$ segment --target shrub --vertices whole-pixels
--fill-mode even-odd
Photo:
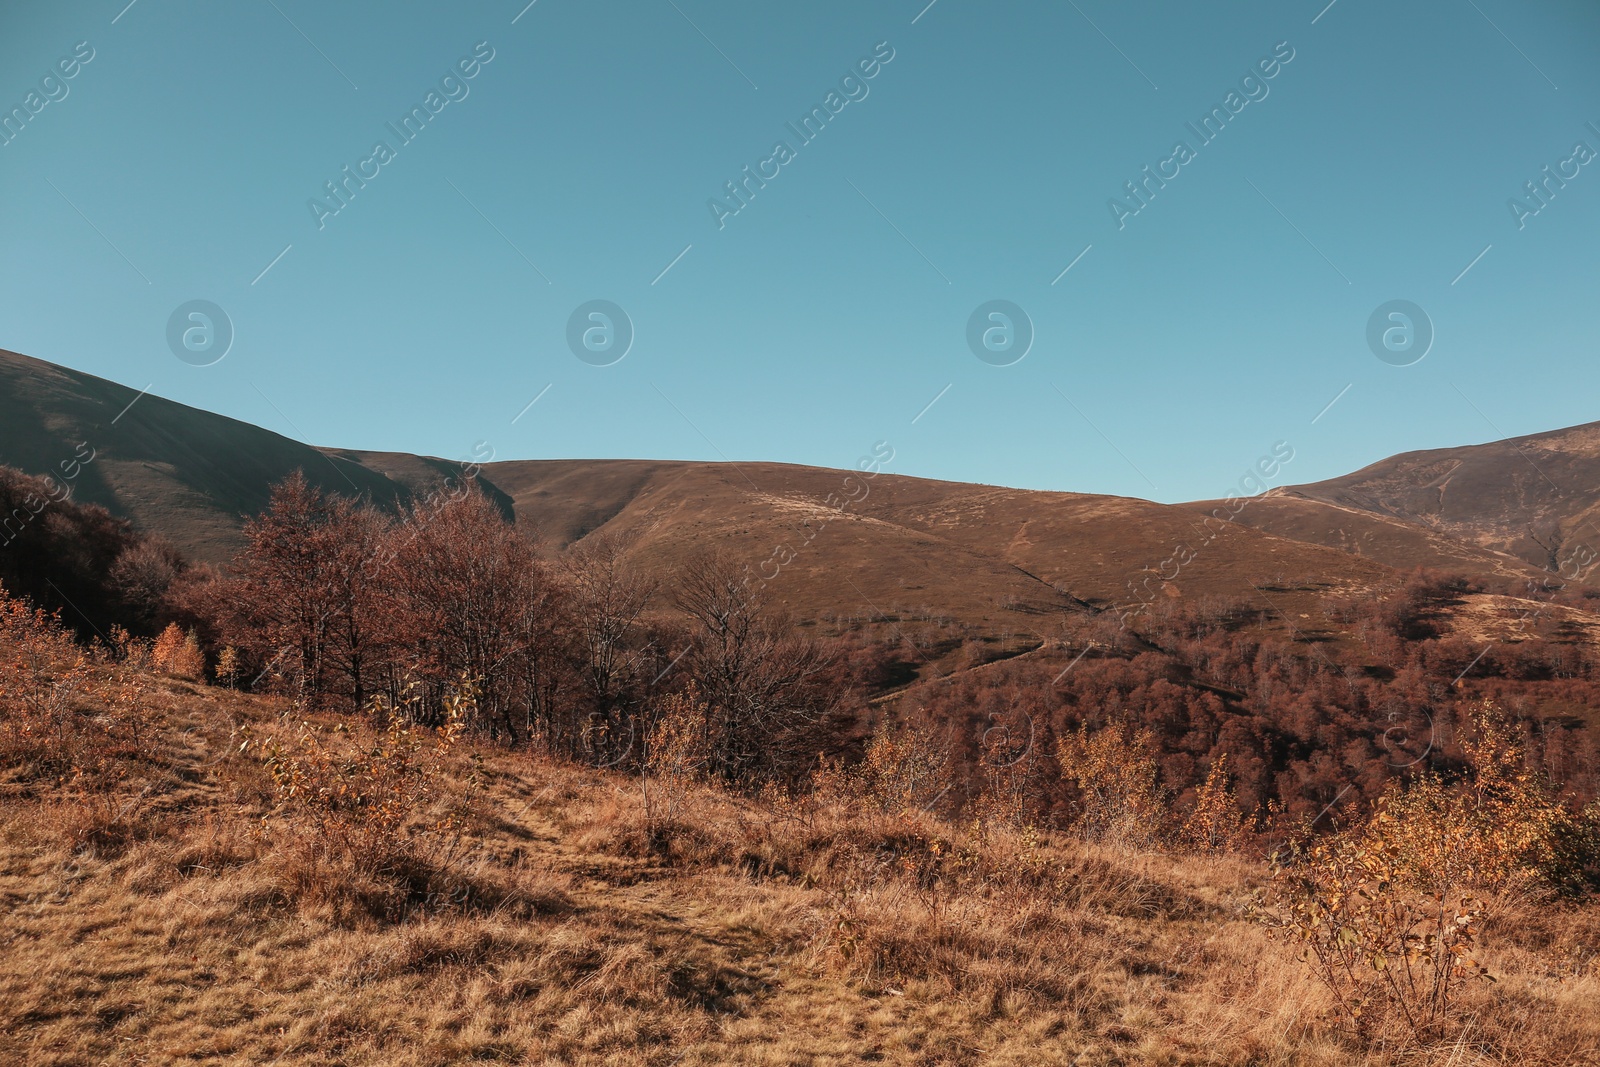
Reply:
[[[1473,957],[1485,906],[1480,898],[1423,892],[1411,886],[1399,849],[1382,839],[1356,834],[1336,837],[1274,857],[1274,886],[1266,905],[1256,913],[1273,934],[1301,947],[1301,958],[1333,997],[1340,1015],[1364,1036],[1375,1036],[1390,1021],[1398,1019],[1415,1039],[1436,1037],[1451,1015],[1460,988],[1471,979],[1494,980]]]
[[[641,770],[646,836],[653,841],[679,817],[685,798],[693,787],[705,774],[712,755],[710,710],[692,683],[686,691],[670,695],[662,704],[646,736],[646,751]]]
[[[1473,737],[1463,744],[1469,771],[1462,781],[1452,784],[1427,774],[1406,785],[1392,785],[1364,826],[1274,858],[1274,885],[1269,904],[1258,913],[1271,930],[1302,945],[1302,957],[1334,997],[1340,1012],[1363,1033],[1375,1034],[1387,1019],[1397,1019],[1419,1040],[1437,1035],[1452,1016],[1458,991],[1470,979],[1493,979],[1473,957],[1481,923],[1522,899],[1579,891],[1595,859],[1593,817],[1575,815],[1556,799],[1545,780],[1525,770],[1523,751],[1515,727],[1487,700],[1473,712]]]
[[[100,751],[109,732],[107,722],[95,723],[75,713],[74,698],[89,687],[93,678],[87,655],[55,616],[34,608],[24,600],[12,598],[0,586],[0,764],[21,769],[28,778],[63,777],[80,770],[98,769],[105,753]]]
[[[1023,830],[1031,826],[1041,778],[1042,761],[1035,749],[1033,725],[1029,719],[1027,733],[1014,735],[1006,725],[998,721],[986,729],[979,742],[979,763],[983,776],[982,787],[973,805],[976,816],[983,825]]]
[[[121,625],[113,625],[110,630],[108,652],[110,658],[131,670],[145,671],[150,668],[154,661],[153,643],[150,639],[135,637]]]
[[[900,814],[931,808],[949,788],[950,758],[948,748],[907,724],[895,724],[879,729],[868,744],[862,760],[852,768],[843,769],[837,763],[821,765],[813,776],[813,787],[822,799],[864,805],[883,814]]]
[[[1163,837],[1167,809],[1159,786],[1153,733],[1146,729],[1139,729],[1118,720],[1091,734],[1085,724],[1074,734],[1063,735],[1058,744],[1058,759],[1064,776],[1078,787],[1080,809],[1079,830],[1087,839],[1139,847],[1151,846]]]
[[[414,724],[404,702],[398,707],[376,700],[372,712],[384,726],[380,732],[342,723],[327,727],[303,721],[291,748],[271,739],[263,747],[263,761],[274,782],[281,805],[308,821],[317,841],[352,858],[371,873],[408,856],[413,822],[427,815],[445,776],[444,760],[456,744],[471,717],[476,695],[475,687],[464,681],[445,697],[445,723],[436,731]],[[424,824],[421,833],[447,830],[453,822],[447,818]],[[255,743],[248,731],[241,751]]]
[[[0,665],[0,707],[28,718],[58,721],[68,708],[71,695],[87,679],[87,657],[59,621],[59,617],[34,608],[24,600],[11,598],[0,587]]]
[[[1435,775],[1425,775],[1404,786],[1393,785],[1379,802],[1378,811],[1366,829],[1366,837],[1394,851],[1399,875],[1410,885],[1428,893],[1445,894],[1465,889],[1503,901],[1526,895],[1572,894],[1582,891],[1595,860],[1594,822],[1571,812],[1554,794],[1546,779],[1525,769],[1524,749],[1515,727],[1491,701],[1485,701],[1472,712],[1473,736],[1463,743],[1470,773],[1454,787]]]
[[[1225,754],[1214,760],[1204,783],[1197,788],[1195,805],[1181,828],[1184,841],[1199,852],[1234,851],[1241,845],[1248,831],[1247,822],[1232,788],[1226,766],[1227,758]]]

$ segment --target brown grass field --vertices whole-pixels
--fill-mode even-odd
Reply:
[[[1329,997],[1294,952],[1246,914],[1268,871],[1254,859],[1155,852],[830,800],[756,800],[666,778],[655,780],[648,813],[641,779],[462,743],[438,760],[435,788],[392,837],[342,836],[284,800],[258,753],[296,737],[299,714],[287,701],[152,678],[136,720],[82,690],[75,723],[106,728],[96,770],[44,780],[8,763],[0,797],[0,1062],[20,1064],[446,1064],[475,1061],[541,1064],[1571,1064],[1600,1062],[1599,916],[1592,907],[1512,903],[1486,922],[1480,958],[1499,980],[1466,988],[1449,1031],[1425,1040],[1393,1027],[1359,1038],[1335,1019]],[[108,695],[129,678],[97,665],[95,691]],[[376,743],[357,726],[351,744]]]

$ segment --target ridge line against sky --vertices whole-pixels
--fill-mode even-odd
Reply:
[[[737,461],[673,456],[567,456],[559,457],[494,455],[483,451],[488,442],[475,442],[468,454],[452,457],[413,453],[361,443],[329,443],[303,440],[295,435],[248,423],[253,426],[325,452],[379,454],[396,453],[486,467],[501,463],[546,462],[700,464],[731,467],[758,464],[851,472],[859,469],[854,465],[800,464],[785,460],[746,459]],[[1280,474],[1293,460],[1292,448],[1285,442],[1277,442],[1277,453],[1257,458],[1271,467],[1270,473],[1262,475],[1248,467],[1240,473],[1240,481],[1213,497],[1159,502],[1136,493],[1100,494],[1176,505],[1213,502],[1232,492],[1237,497],[1252,496],[1271,489],[1293,489],[1308,482],[1287,480]],[[1351,475],[1388,460],[1547,436],[1599,426],[1600,422],[1546,429],[1510,438],[1491,437],[1426,445],[1379,457],[1333,476]],[[112,426],[147,397],[183,406],[207,415],[226,418],[233,417],[192,407],[168,397],[121,382],[100,379],[136,395],[109,421]],[[1082,495],[1089,491],[1065,487],[1042,489],[999,482],[961,482],[957,484],[1030,492],[1057,492]],[[934,481],[953,481],[932,476],[891,471],[892,459],[881,461],[881,473]],[[1255,483],[1244,483],[1246,477],[1255,479]]]
[[[1281,442],[1294,450],[1290,483],[1333,478],[1390,455],[1594,422],[1587,382],[1600,308],[1592,299],[1600,179],[1587,177],[1600,142],[1600,12],[1580,3],[1248,3],[1222,13],[1139,3],[836,3],[758,13],[722,0],[476,3],[399,15],[369,4],[328,11],[302,1],[121,3],[13,6],[0,16],[0,188],[5,198],[0,289],[6,347],[322,445],[459,457],[488,440],[500,457],[771,461],[846,468],[876,440],[894,443],[894,472],[956,481],[1181,501],[1217,498]]]

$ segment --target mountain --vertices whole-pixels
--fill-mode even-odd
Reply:
[[[1600,422],[1483,444],[1406,453],[1386,459],[1347,475],[1317,483],[1273,489],[1252,503],[1238,519],[1263,531],[1338,548],[1397,566],[1446,566],[1474,573],[1518,577],[1530,572],[1563,573],[1569,578],[1584,574],[1600,554]]]
[[[772,598],[801,614],[919,614],[947,616],[1019,633],[1036,616],[1106,607],[1135,599],[1128,587],[1188,544],[1195,556],[1166,582],[1153,582],[1146,597],[1187,594],[1256,597],[1264,585],[1285,575],[1315,578],[1327,588],[1367,589],[1393,579],[1386,567],[1325,548],[1230,525],[1209,541],[1190,509],[1128,498],[977,486],[881,473],[867,480],[857,473],[779,464],[717,464],[626,461],[507,461],[486,465],[486,476],[512,497],[518,519],[560,545],[601,529],[626,539],[636,555],[667,572],[710,543],[767,578]],[[863,493],[860,502],[837,508],[827,502]],[[794,561],[780,567],[789,549]]]
[[[1503,585],[1541,574],[1540,545],[1573,546],[1592,528],[1593,486],[1600,481],[1600,427],[1591,426],[1487,445],[1400,455],[1338,480],[1274,490],[1253,499],[1230,522],[1204,521],[1213,504],[1166,505],[1134,498],[978,486],[896,475],[890,457],[878,475],[773,463],[742,464],[628,460],[510,460],[484,464],[479,481],[504,512],[552,553],[600,532],[620,539],[639,566],[668,579],[690,557],[712,546],[766,582],[767,599],[805,621],[835,616],[930,623],[1036,646],[1059,641],[1063,616],[1088,615],[1181,597],[1249,604],[1272,619],[1318,618],[1327,599],[1381,595],[1417,565],[1456,570]],[[75,500],[102,505],[201,560],[225,563],[241,545],[243,518],[264,508],[271,485],[298,468],[320,488],[396,506],[462,473],[461,463],[399,453],[317,448],[265,430],[15,353],[0,353],[0,462],[33,473],[50,473],[86,448],[93,452],[74,483]]]
[[[402,486],[383,474],[249,424],[182,405],[99,378],[8,352],[0,352],[0,462],[36,474],[52,474],[78,454],[89,458],[72,484],[74,500],[100,505],[135,522],[136,527],[165,536],[193,558],[217,563],[231,557],[241,543],[242,517],[262,510],[271,485],[299,467],[313,483],[327,490],[370,495],[375,500],[390,500],[405,494]]]

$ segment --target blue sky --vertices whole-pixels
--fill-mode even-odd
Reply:
[[[465,457],[486,440],[499,458],[590,457],[768,460],[846,467],[886,439],[899,474],[1176,500],[1221,496],[1279,440],[1295,449],[1278,484],[1331,477],[1399,451],[1479,441],[1600,419],[1593,392],[1600,166],[1574,160],[1576,141],[1600,152],[1600,10],[1578,1],[1515,5],[1507,0],[1180,5],[1143,0],[870,2],[760,5],[719,0],[551,0],[411,5],[96,0],[92,3],[7,5],[0,18],[0,105],[37,109],[0,150],[0,345],[320,444]],[[1397,298],[1423,308],[1435,334],[1425,359],[1397,367],[1368,348],[1368,318]],[[196,367],[168,347],[168,318],[193,299],[223,308],[235,337],[221,362]],[[568,345],[568,318],[593,299],[623,308],[635,337],[623,360],[580,360]],[[1021,361],[979,360],[966,340],[973,311],[996,299],[1023,309],[1035,339]],[[322,224],[308,203],[383,140],[394,154]],[[708,202],[748,165],[777,174],[720,225]],[[1178,169],[1134,215],[1109,206],[1147,166]],[[445,102],[409,144],[388,129],[432,91]],[[832,93],[838,111],[808,144],[789,128]],[[1539,205],[1523,187],[1566,165],[1577,173]],[[1216,106],[1228,120],[1209,144],[1188,129]],[[86,40],[94,58],[40,86]],[[494,57],[442,83],[475,48]],[[1518,195],[1539,212],[1516,219],[1507,202]]]

